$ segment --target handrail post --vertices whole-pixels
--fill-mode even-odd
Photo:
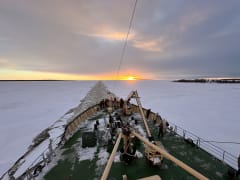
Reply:
[[[176,134],[177,132],[177,126],[175,124],[174,131]]]
[[[199,137],[198,136],[197,144],[199,148],[200,146],[200,141],[201,141]]]
[[[223,151],[223,155],[222,156],[224,162],[224,160],[226,151]]]

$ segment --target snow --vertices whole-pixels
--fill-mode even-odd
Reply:
[[[101,148],[100,149],[100,150],[98,154],[98,159],[97,164],[98,166],[102,166],[106,164],[108,160],[109,154],[106,150],[107,149]]]
[[[138,158],[142,158],[143,156],[143,154],[139,151],[137,149],[136,154],[136,155]]]
[[[93,82],[62,82],[0,82],[0,112],[1,116],[0,121],[1,124],[0,129],[0,175],[4,173],[19,157],[23,155],[31,143],[33,138],[43,130],[48,127],[67,111],[74,106],[79,105],[79,100],[83,98],[89,89],[93,84]]]
[[[44,150],[41,148],[43,147],[47,148],[48,147],[44,142],[49,138],[53,142],[52,144],[52,148],[55,149],[60,141],[65,129],[65,125],[69,122],[71,121],[77,116],[88,108],[98,103],[104,98],[109,98],[110,94],[113,98],[114,95],[109,93],[106,87],[102,82],[99,82],[95,84],[95,85],[88,93],[84,99],[81,102],[79,106],[73,109],[71,109],[64,115],[52,125],[47,129],[43,131],[45,133],[40,133],[40,135],[37,135],[34,139],[40,139],[45,138],[45,141],[36,146],[36,144],[35,140],[33,142],[29,148],[28,153],[24,155],[20,161],[21,162],[14,165],[18,168],[14,174],[15,177],[18,177],[24,173],[27,169],[28,168],[33,165],[33,161],[35,164],[40,161],[40,159],[36,161],[35,159],[40,157]],[[94,150],[94,149],[89,148],[88,150],[83,149],[83,153],[84,157],[80,156],[79,160],[84,160],[84,158],[89,158],[89,157]],[[47,137],[48,133],[50,137]]]
[[[112,97],[116,97],[115,95],[110,93],[106,86],[100,81],[95,84],[95,85],[88,93],[82,101],[81,99],[81,102],[77,108],[75,109],[74,110],[75,117],[84,111],[88,108],[95,105],[101,101],[102,99],[106,99]],[[74,117],[73,118],[74,120]],[[71,122],[71,119],[70,120]]]
[[[24,164],[23,162],[22,164],[18,169],[14,175],[16,177],[18,177],[23,174],[26,170],[28,168],[32,165],[33,161],[38,161],[39,155],[40,155],[44,152],[45,152],[44,154],[48,153],[46,151],[46,150],[49,144],[49,142],[50,141],[46,140],[43,142],[32,151],[22,160],[24,160]]]
[[[78,151],[78,157],[79,161],[88,160],[92,160],[97,152],[97,146],[95,147],[90,147],[92,148],[86,147],[88,148],[82,148],[81,143],[82,143],[82,139],[79,139],[79,145],[75,148],[78,148],[77,153]],[[100,148],[99,152],[98,153],[98,158],[97,165],[100,166],[104,165],[108,160],[109,154],[104,148]],[[93,131],[93,129],[95,121],[92,121],[88,120],[86,121],[80,125],[80,127],[85,129],[86,130]],[[99,130],[104,130],[105,126],[104,118],[100,118],[102,119],[99,119]]]
[[[55,158],[53,158],[51,162],[46,166],[42,169],[42,173],[40,173],[36,178],[35,176],[35,180],[40,180],[44,179],[44,175],[46,175],[51,169],[57,165],[59,160],[62,159],[63,161],[64,157],[62,156],[63,150],[64,149],[57,149],[55,152]]]
[[[147,137],[146,134],[146,133],[142,126],[138,124],[139,125],[135,125],[135,130],[136,128],[137,132],[139,132],[142,136]]]
[[[121,162],[120,157],[121,154],[118,150],[115,154],[114,160],[112,161],[117,162]]]
[[[89,148],[91,147],[82,148],[80,145],[78,152],[78,159],[79,161],[88,160],[93,160],[96,152],[97,152],[97,147],[93,147]]]
[[[158,158],[150,158],[150,159],[153,163],[155,165],[161,163],[161,160]]]
[[[105,83],[109,89],[120,97],[127,97],[130,92],[137,89],[143,106],[155,112],[159,112],[162,117],[207,140],[226,141],[239,141],[240,133],[239,109],[240,105],[240,84],[207,84],[185,83],[176,83],[165,81],[133,81],[129,82],[125,81],[116,82],[110,81],[106,81]],[[52,137],[56,138],[64,130],[55,127],[60,127],[69,119],[75,115],[71,112],[62,117],[62,115],[79,104],[81,100],[95,83],[95,81],[57,81],[55,82],[0,82],[0,112],[1,116],[0,123],[0,175],[4,173],[18,158],[24,154],[31,143],[33,138],[43,130],[53,124],[52,128],[49,132]],[[239,145],[225,144],[216,144],[236,156],[239,156]],[[86,103],[83,107],[78,107],[79,112],[86,107],[90,103]]]

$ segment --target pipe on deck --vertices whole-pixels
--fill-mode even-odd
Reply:
[[[166,158],[170,160],[192,175],[198,179],[203,180],[208,180],[208,178],[204,176],[184,163],[176,158],[159,147],[151,143],[145,138],[140,135],[134,131],[132,131],[132,134],[136,136],[138,139],[142,141],[147,145],[151,147],[159,152]]]
[[[142,105],[140,99],[138,95],[138,92],[137,91],[133,91],[131,94],[131,96],[135,98],[137,102],[139,110],[140,110],[140,113],[144,123],[145,127],[145,128],[147,132],[148,137],[151,137],[152,136],[148,126],[147,121],[145,115],[143,111]]]
[[[112,163],[114,159],[114,157],[120,143],[121,138],[122,136],[122,132],[120,132],[117,140],[115,144],[109,159],[105,168],[103,174],[101,178],[101,180],[106,180],[109,174],[112,164]]]

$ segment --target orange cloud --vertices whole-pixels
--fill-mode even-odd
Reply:
[[[108,40],[121,41],[125,40],[126,36],[126,33],[122,32],[109,32],[107,33],[101,33],[91,35],[94,36]],[[134,35],[132,34],[130,34],[128,38],[129,40],[132,39]]]
[[[149,41],[134,41],[133,44],[134,47],[141,49],[145,51],[159,52],[163,52],[163,50],[160,45],[158,41],[151,40]]]
[[[126,37],[127,33],[128,32],[116,30],[116,28],[111,27],[103,25],[90,32],[77,32],[77,34],[79,34],[87,36],[101,38],[105,40],[114,41],[124,41]],[[134,38],[135,34],[134,32],[131,32],[128,37],[128,40],[130,40]]]

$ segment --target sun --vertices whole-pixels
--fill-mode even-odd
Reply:
[[[135,75],[131,75],[133,74],[129,75],[124,75],[119,78],[120,80],[133,81],[140,80],[139,76]]]
[[[127,76],[127,80],[133,81],[131,80],[137,80],[137,78],[133,76],[129,76],[128,78]]]

